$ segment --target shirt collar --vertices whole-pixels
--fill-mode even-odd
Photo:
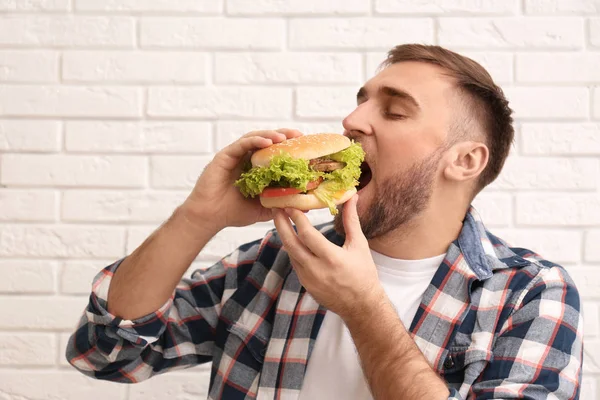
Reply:
[[[462,254],[478,280],[484,280],[490,278],[494,270],[502,269],[530,264],[530,262],[514,253],[506,242],[490,233],[486,228],[479,214],[473,206],[471,206],[465,216],[461,230],[457,239],[453,242]],[[326,235],[329,240],[340,246],[344,244],[344,237],[337,234],[332,228]]]

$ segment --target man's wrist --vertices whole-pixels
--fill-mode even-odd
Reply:
[[[175,210],[173,215],[173,219],[182,230],[189,236],[196,239],[203,239],[207,236],[211,238],[220,232],[226,226],[222,226],[222,222],[215,219],[213,215],[208,215],[203,212],[206,208],[196,204],[192,204],[188,199]]]
[[[389,299],[382,286],[378,283],[363,296],[359,296],[358,300],[354,301],[351,307],[346,308],[347,311],[341,313],[340,316],[348,327],[368,323],[369,319],[377,315],[381,310],[381,308],[389,304]]]

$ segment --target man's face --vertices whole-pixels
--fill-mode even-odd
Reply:
[[[361,143],[366,153],[366,160],[371,173],[363,171],[359,188],[358,214],[363,231],[368,239],[380,237],[410,222],[413,218],[427,209],[440,169],[440,160],[447,141],[454,110],[459,109],[457,93],[450,78],[443,75],[443,69],[428,64],[413,62],[404,62],[388,66],[363,86],[357,97],[357,108],[343,120],[345,135]],[[338,232],[343,233],[341,212],[335,219],[335,227]]]

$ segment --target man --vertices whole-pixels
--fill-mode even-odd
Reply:
[[[482,67],[468,59],[436,46],[402,45],[391,50],[382,70],[358,91],[358,106],[344,121],[345,135],[363,144],[372,179],[344,207],[333,223],[314,228],[299,210],[267,210],[256,201],[244,199],[234,185],[246,153],[301,134],[293,130],[251,132],[218,153],[199,178],[193,191],[173,215],[132,254],[107,267],[96,277],[88,308],[68,345],[67,358],[74,367],[92,377],[126,383],[139,382],[161,372],[212,361],[209,399],[507,399],[577,399],[580,389],[582,358],[582,328],[578,290],[565,270],[528,250],[509,246],[486,230],[471,204],[474,197],[500,173],[513,139],[512,113],[502,93]],[[227,226],[243,226],[273,218],[277,228],[261,240],[244,245],[208,270],[195,272],[191,279],[180,279],[210,238]]]

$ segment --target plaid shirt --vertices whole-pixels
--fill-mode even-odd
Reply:
[[[326,311],[302,287],[276,232],[271,230],[263,239],[244,245],[207,270],[196,271],[191,278],[182,280],[171,298],[155,313],[134,321],[118,319],[107,312],[106,298],[111,279],[120,262],[108,266],[95,277],[89,304],[69,341],[66,356],[75,369],[94,378],[126,383],[140,382],[156,374],[213,361],[208,399],[298,399],[307,364]],[[472,208],[466,216],[460,236],[450,245],[446,256],[427,289],[411,326],[410,333],[430,365],[448,384],[451,399],[578,399],[582,372],[582,325],[579,294],[572,280],[564,269],[525,249],[510,247],[485,229],[476,212]],[[329,224],[317,227],[329,240],[338,245],[344,242]]]

